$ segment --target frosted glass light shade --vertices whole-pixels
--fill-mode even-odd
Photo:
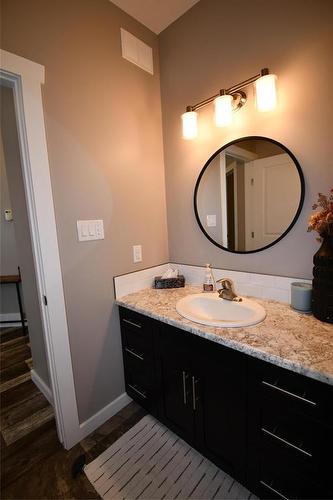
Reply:
[[[197,118],[197,113],[193,111],[190,111],[186,112],[181,115],[182,121],[183,138],[187,140],[191,140],[197,137],[198,133]]]
[[[221,127],[231,124],[232,120],[232,109],[233,111],[232,105],[233,97],[230,95],[221,95],[214,100],[215,110],[215,120],[216,126]]]
[[[256,106],[258,110],[263,112],[272,110],[276,107],[277,103],[276,81],[277,79],[276,75],[272,74],[268,74],[261,77],[255,81],[256,101]]]

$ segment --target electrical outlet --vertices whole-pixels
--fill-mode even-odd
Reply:
[[[140,245],[134,245],[133,248],[133,262],[136,263],[141,262],[142,260],[142,246]]]

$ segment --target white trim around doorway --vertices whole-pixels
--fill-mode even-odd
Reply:
[[[22,170],[35,266],[37,286],[50,376],[52,395],[59,439],[67,450],[82,439],[83,431],[79,422],[70,349],[62,278],[49,166],[42,101],[41,87],[44,82],[45,71],[43,66],[1,49],[0,54],[0,83],[13,89],[22,165]]]

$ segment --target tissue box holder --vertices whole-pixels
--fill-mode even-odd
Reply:
[[[159,276],[155,277],[154,281],[154,285],[156,289],[178,288],[186,286],[185,285],[185,279],[183,275],[179,275],[178,277],[174,278],[167,278],[163,279]]]

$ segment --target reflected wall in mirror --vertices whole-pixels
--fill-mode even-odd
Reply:
[[[195,187],[194,200],[195,214],[200,227],[212,243],[230,252],[243,253],[255,252],[269,247],[284,237],[297,220],[302,207],[304,196],[304,178],[300,167],[295,157],[285,146],[271,139],[255,136],[238,139],[221,148],[207,161],[200,174]]]

